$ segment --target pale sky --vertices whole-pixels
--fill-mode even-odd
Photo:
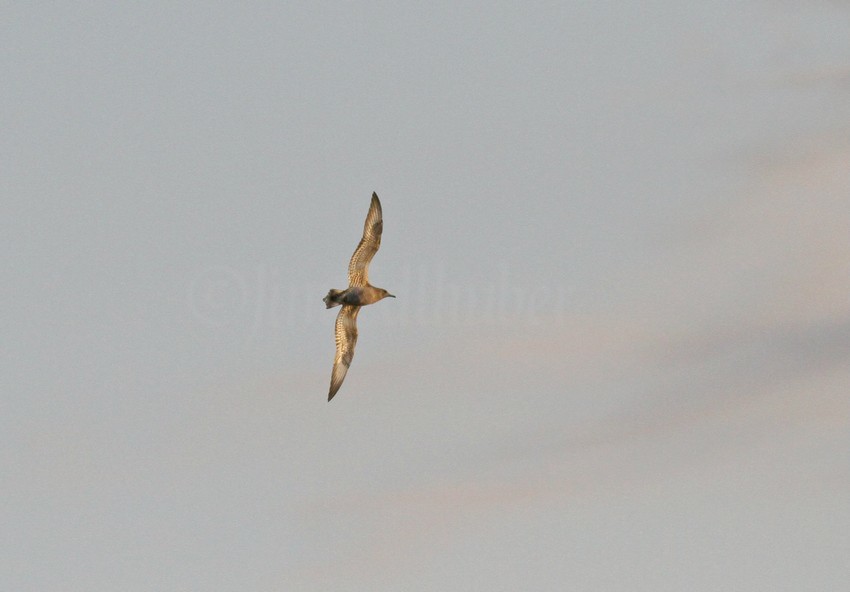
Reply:
[[[2,411],[0,415],[0,589],[33,592],[361,590],[818,591],[850,589],[850,36],[850,3],[833,1],[659,2],[635,3],[91,3],[81,6],[21,2],[5,8],[0,22],[2,238]],[[384,242],[369,271],[372,282],[398,296],[361,310],[357,354],[340,393],[328,404],[334,317],[321,300],[329,288],[345,288],[348,259],[357,244],[373,190],[383,200]]]

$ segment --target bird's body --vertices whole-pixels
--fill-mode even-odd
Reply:
[[[331,290],[325,300],[326,308],[330,308],[340,305],[349,305],[362,306],[374,303],[388,296],[385,290],[368,285],[366,286],[354,286],[344,290]]]
[[[328,397],[329,402],[339,389],[344,379],[353,357],[357,336],[356,320],[360,307],[374,303],[386,297],[395,297],[385,290],[371,285],[368,281],[368,265],[380,246],[383,225],[381,205],[377,195],[373,193],[369,211],[365,222],[363,235],[349,263],[349,287],[344,290],[331,289],[323,300],[328,308],[342,306],[335,323],[336,352]]]

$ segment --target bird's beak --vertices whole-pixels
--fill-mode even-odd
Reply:
[[[395,298],[396,296],[392,294],[387,294],[387,297],[391,297]]]

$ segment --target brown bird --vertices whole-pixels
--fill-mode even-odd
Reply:
[[[386,297],[395,297],[384,289],[373,287],[368,280],[368,266],[380,245],[383,226],[381,205],[378,196],[373,191],[370,207],[365,221],[363,235],[351,258],[348,271],[349,287],[344,290],[331,289],[323,299],[328,309],[338,305],[342,306],[335,323],[336,351],[328,396],[328,402],[332,399],[341,386],[353,358],[357,335],[356,318],[362,306],[372,304]]]

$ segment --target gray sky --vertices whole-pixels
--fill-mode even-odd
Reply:
[[[850,8],[845,2],[661,2],[434,4],[416,6],[391,3],[90,3],[85,6],[26,3],[6,7],[0,28],[2,214],[2,352],[0,589],[38,592],[349,590],[840,590],[850,586],[846,563],[850,545]],[[386,226],[370,279],[399,297],[362,310],[357,355],[340,394],[327,404],[335,314],[320,302],[329,287],[341,288],[374,189],[382,198]]]

